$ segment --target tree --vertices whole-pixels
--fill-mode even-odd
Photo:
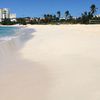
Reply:
[[[97,10],[97,9],[95,4],[92,4],[90,8],[90,11],[93,16],[96,12]]]
[[[49,15],[49,19],[52,20],[53,19],[53,15]]]
[[[53,20],[56,20],[56,15],[53,15]]]
[[[89,16],[87,11],[83,12],[85,13],[82,13],[81,22],[83,24],[88,24],[89,22]]]
[[[17,23],[24,25],[26,25],[26,21],[25,18],[17,18]]]
[[[68,19],[68,15],[69,17],[70,15],[69,11],[66,11],[65,14],[65,19]]]
[[[9,19],[5,19],[0,23],[3,25],[10,25],[17,24],[15,22],[11,22],[11,20]]]
[[[45,13],[44,16],[45,20],[47,17],[47,15]]]
[[[60,20],[61,14],[61,12],[59,10],[57,13],[57,16]]]
[[[92,16],[91,12],[88,12],[88,18],[91,19],[92,19],[93,15]]]

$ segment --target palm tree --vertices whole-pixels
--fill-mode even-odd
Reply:
[[[61,12],[59,10],[57,13],[57,16],[60,20],[61,14]]]
[[[93,16],[96,12],[97,10],[97,9],[95,4],[92,4],[90,8],[90,11]]]
[[[86,10],[83,14],[82,12],[81,23],[84,24],[88,24],[89,20],[89,16],[87,11]]]
[[[53,18],[53,20],[56,20],[56,15],[54,15]]]
[[[47,15],[45,13],[44,16],[45,20],[47,17]]]
[[[91,19],[92,19],[93,15],[92,16],[91,12],[88,12],[88,18]]]
[[[70,14],[69,11],[66,11],[65,14],[65,19],[67,19]]]
[[[53,15],[49,15],[51,21],[53,19]]]

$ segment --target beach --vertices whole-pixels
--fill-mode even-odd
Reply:
[[[27,39],[27,40],[20,49],[16,49],[15,42],[14,42],[13,46],[5,45],[5,51],[3,51],[1,46],[0,45],[0,50],[3,52],[0,58],[0,100],[100,100],[100,25],[32,25],[27,25],[26,27],[34,30],[35,31],[31,34],[31,38]]]

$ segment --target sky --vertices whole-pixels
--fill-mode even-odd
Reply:
[[[62,16],[63,16],[65,11],[69,10],[72,16],[80,16],[82,12],[87,11],[91,10],[90,9],[90,5],[93,4],[95,4],[97,6],[98,10],[97,14],[100,14],[100,0],[0,0],[0,8],[10,8],[10,9],[12,13],[16,13],[17,15],[17,17],[43,17],[44,14],[56,14],[57,11],[61,11]]]

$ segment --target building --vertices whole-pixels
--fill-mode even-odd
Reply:
[[[16,21],[16,14],[10,14],[10,20],[13,21],[11,22]]]
[[[9,9],[7,8],[1,8],[0,11],[0,22],[1,22],[5,19],[11,19],[12,22],[12,18],[15,22],[16,18],[16,14],[11,14]]]
[[[8,19],[10,16],[10,10],[6,8],[2,8],[1,10],[0,8],[0,19],[1,23],[4,19]]]
[[[97,15],[96,16],[96,17],[100,17],[100,14],[99,14]]]

